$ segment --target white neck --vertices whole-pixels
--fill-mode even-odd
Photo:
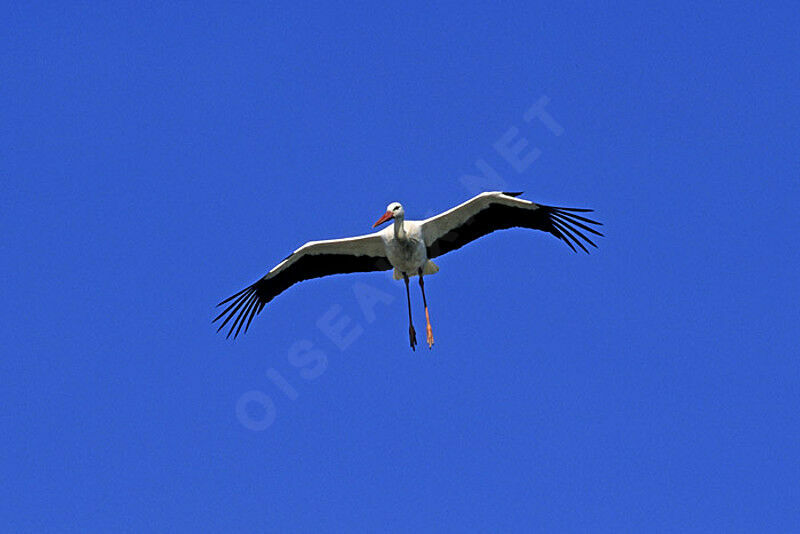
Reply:
[[[404,240],[407,236],[406,232],[404,228],[404,217],[394,217],[394,235],[396,239]]]

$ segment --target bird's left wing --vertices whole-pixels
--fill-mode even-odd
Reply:
[[[578,208],[563,208],[541,205],[517,197],[523,193],[484,192],[443,213],[422,221],[422,231],[427,249],[427,258],[434,258],[461,247],[474,240],[495,231],[515,227],[529,228],[547,232],[564,241],[575,252],[575,245],[589,253],[583,242],[597,247],[583,232],[584,231],[600,236],[603,234],[586,225],[601,225],[599,223],[576,213],[589,212],[593,210]]]
[[[232,321],[228,335],[238,336],[243,326],[246,332],[254,316],[260,313],[267,303],[294,284],[306,280],[335,274],[356,272],[383,271],[391,268],[380,233],[375,233],[351,238],[308,242],[298,249],[267,273],[264,277],[218,304],[226,307],[213,321],[224,319],[217,330],[219,331]]]

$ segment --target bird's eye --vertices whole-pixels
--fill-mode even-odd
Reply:
[[[397,211],[400,207],[401,206],[395,206],[393,209],[393,211]]]

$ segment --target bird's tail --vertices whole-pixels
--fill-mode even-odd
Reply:
[[[439,268],[433,261],[429,260],[428,259],[423,267],[423,275],[430,275],[439,272]]]
[[[423,275],[431,275],[436,273],[439,271],[439,267],[431,260],[427,260],[423,267]],[[393,280],[399,280],[403,279],[402,273],[397,269],[395,267],[393,274]],[[417,275],[417,273],[409,274],[409,278]]]

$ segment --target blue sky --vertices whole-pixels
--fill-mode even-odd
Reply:
[[[435,527],[464,531],[796,531],[800,526],[798,295],[797,209],[800,198],[799,11],[789,1],[721,8],[679,2],[668,6],[577,4],[379,8],[370,3],[325,8],[270,4],[6,6],[2,17],[0,165],[0,264],[4,277],[0,363],[1,517],[11,531],[417,531]],[[402,201],[410,218],[425,216],[466,200],[482,167],[498,184],[540,203],[595,208],[606,235],[592,255],[577,255],[546,234],[515,230],[493,235],[437,261],[442,270],[425,284],[436,338],[435,350],[408,350],[404,288],[381,273],[327,278],[296,286],[269,305],[242,339],[228,342],[213,329],[214,304],[257,278],[304,241],[366,233],[390,201]],[[527,142],[528,163],[516,167],[494,146],[506,135]],[[545,102],[551,122],[525,116],[536,102]],[[417,332],[424,332],[421,298],[413,293]]]

